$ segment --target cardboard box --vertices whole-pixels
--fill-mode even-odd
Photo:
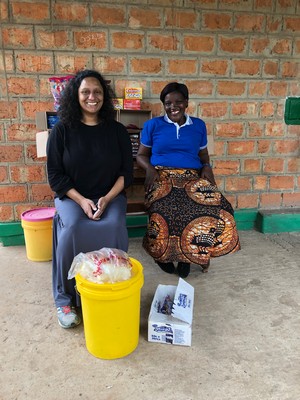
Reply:
[[[126,110],[140,110],[141,108],[141,101],[138,99],[124,99],[123,102],[123,109]]]
[[[148,320],[148,341],[151,342],[162,343],[186,346],[191,346],[193,312],[194,296],[194,288],[180,277],[177,286],[169,285],[158,285],[152,302]]]
[[[123,99],[121,98],[114,98],[113,101],[114,109],[117,110],[119,109],[123,109]]]
[[[48,131],[44,131],[36,133],[36,144],[37,154],[37,158],[44,157],[46,157],[46,150],[47,142],[50,131],[51,130],[46,130]]]
[[[124,95],[125,99],[142,99],[142,88],[140,87],[125,87],[125,93]]]

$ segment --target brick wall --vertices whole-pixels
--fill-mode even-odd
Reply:
[[[111,80],[117,96],[123,97],[124,86],[138,85],[144,88],[143,108],[152,109],[154,117],[163,111],[158,99],[162,86],[171,81],[178,80],[187,84],[191,94],[189,112],[206,120],[209,134],[214,138],[215,153],[212,157],[218,184],[235,208],[275,208],[300,206],[299,149],[300,126],[286,126],[283,119],[286,96],[300,96],[300,0],[162,0],[118,1],[20,0],[0,0],[1,25],[0,90],[0,221],[19,221],[21,212],[31,207],[52,205],[52,194],[46,182],[45,159],[37,158],[35,143],[35,115],[37,111],[53,111],[53,104],[48,77],[66,75],[83,68],[96,68]]]

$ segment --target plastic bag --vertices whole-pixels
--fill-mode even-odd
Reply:
[[[103,248],[99,250],[86,253],[80,253],[76,256],[74,258],[68,274],[68,279],[75,278],[76,274],[80,274],[86,280],[96,283],[104,283],[106,282],[113,283],[127,280],[131,278],[132,264],[129,257],[126,252],[118,249],[108,248]]]
[[[61,95],[63,91],[70,79],[71,79],[75,76],[72,75],[67,75],[69,76],[55,77],[50,77],[49,80],[50,84],[51,92],[55,101],[54,102],[54,107],[55,111],[57,111],[59,107],[59,102]]]

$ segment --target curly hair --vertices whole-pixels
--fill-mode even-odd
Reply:
[[[99,112],[99,116],[101,120],[110,120],[115,118],[115,112],[112,100],[114,96],[113,91],[104,78],[100,73],[94,70],[82,70],[77,73],[67,84],[59,101],[59,107],[57,113],[60,121],[69,126],[76,126],[80,121],[82,117],[82,111],[79,103],[78,90],[82,82],[85,78],[92,77],[97,79],[103,88],[104,95],[103,104]]]

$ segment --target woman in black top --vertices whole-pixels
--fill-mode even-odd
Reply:
[[[59,324],[63,327],[68,328],[78,325],[80,320],[75,307],[78,303],[73,280],[68,280],[67,275],[74,257],[80,252],[84,253],[106,247],[128,250],[128,235],[126,225],[126,212],[127,202],[124,190],[133,182],[133,163],[131,142],[125,127],[114,119],[114,110],[112,102],[112,93],[102,75],[95,71],[86,70],[80,72],[69,82],[62,95],[58,112],[59,121],[52,130],[47,143],[47,170],[50,187],[55,193],[55,206],[57,211],[53,223],[53,293],[58,315]]]

